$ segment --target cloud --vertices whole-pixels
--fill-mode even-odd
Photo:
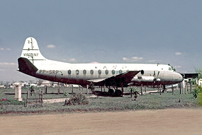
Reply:
[[[177,69],[181,68],[181,66],[175,66],[176,70]]]
[[[175,55],[181,55],[181,52],[176,52]]]
[[[69,59],[70,62],[76,62],[76,59],[74,58]],[[69,60],[65,59],[63,59],[61,60],[67,62]]]
[[[140,61],[144,59],[141,57],[133,57],[129,58],[123,57],[123,59],[122,57],[123,61],[132,62]]]
[[[90,63],[94,64],[99,64],[99,62],[95,62],[97,61],[93,62]]]
[[[7,49],[1,48],[0,47],[0,51],[4,51],[5,50],[10,51],[10,48],[5,48]]]
[[[124,57],[123,58],[124,61],[128,61],[128,58]]]
[[[47,48],[55,48],[57,46],[53,45],[47,45]]]
[[[2,62],[0,62],[0,66],[16,66],[18,64],[14,63]]]
[[[131,60],[134,61],[139,61],[143,59],[142,57],[132,57]]]
[[[76,62],[76,59],[74,58],[72,58],[68,61],[72,62]]]
[[[151,62],[152,63],[157,61],[155,60],[150,60],[147,62]]]

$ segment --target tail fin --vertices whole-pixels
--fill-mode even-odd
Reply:
[[[21,57],[26,58],[31,62],[32,62],[33,65],[34,63],[34,61],[42,61],[46,60],[45,56],[44,58],[40,51],[36,40],[32,37],[28,37],[25,41],[25,42],[21,56]]]

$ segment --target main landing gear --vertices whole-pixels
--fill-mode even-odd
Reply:
[[[122,91],[118,89],[110,89],[109,87],[108,91],[108,95],[111,96],[119,96],[117,97],[122,96]]]
[[[124,89],[123,86],[124,86],[122,82],[121,84],[121,90],[117,89],[117,86],[114,86],[114,89],[111,89],[109,85],[108,90],[108,95],[111,96],[116,96],[120,97],[123,96]]]
[[[166,90],[165,85],[163,85],[163,89],[162,92],[163,94]]]

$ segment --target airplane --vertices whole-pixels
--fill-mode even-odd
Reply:
[[[123,87],[134,85],[143,84],[155,84],[160,85],[160,84],[164,86],[170,84],[175,84],[181,82],[183,79],[182,75],[174,71],[170,65],[160,64],[134,64],[130,63],[126,64],[114,63],[86,63],[74,64],[62,62],[46,59],[41,53],[38,46],[36,39],[32,37],[28,37],[25,41],[23,49],[21,55],[18,59],[18,71],[23,73],[34,77],[51,81],[64,83],[69,84],[76,84],[93,89],[94,88],[90,86],[105,86],[108,88],[108,92],[112,94],[115,93],[119,93],[123,94]],[[122,91],[118,89],[114,90],[110,88],[111,86],[115,88],[120,87],[122,88]]]

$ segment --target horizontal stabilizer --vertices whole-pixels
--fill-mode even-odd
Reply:
[[[18,58],[19,71],[27,74],[34,73],[38,70],[27,58],[23,58],[22,57]]]

